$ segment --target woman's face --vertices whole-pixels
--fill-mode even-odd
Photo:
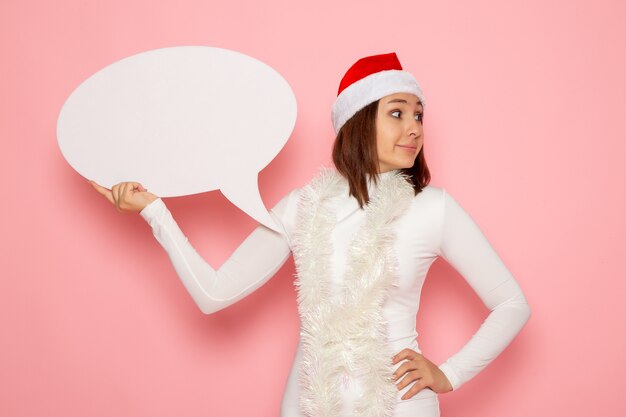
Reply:
[[[422,125],[423,107],[417,96],[407,93],[396,93],[380,99],[376,119],[376,136],[379,172],[381,173],[395,169],[412,167],[418,154],[423,146],[423,129]]]

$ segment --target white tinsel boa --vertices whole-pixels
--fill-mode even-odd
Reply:
[[[378,192],[370,196],[370,202],[364,207],[366,220],[350,243],[345,274],[338,292],[330,287],[332,246],[331,234],[336,224],[336,213],[333,207],[334,198],[347,198],[348,182],[333,168],[322,167],[320,173],[302,189],[292,247],[297,271],[295,283],[302,330],[301,337],[303,353],[299,374],[301,411],[309,417],[339,417],[342,409],[340,390],[342,377],[346,375],[359,375],[364,392],[355,405],[354,414],[365,417],[391,417],[398,390],[390,377],[393,373],[392,356],[397,352],[391,352],[387,345],[387,326],[381,311],[390,288],[396,285],[397,261],[393,249],[394,238],[393,221],[405,211],[414,196],[414,189],[399,170],[379,178]]]

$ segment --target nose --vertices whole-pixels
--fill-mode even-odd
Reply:
[[[417,137],[418,136],[420,132],[422,127],[421,122],[418,121],[414,119],[412,119],[408,122],[407,131],[408,135],[410,136],[412,135]]]

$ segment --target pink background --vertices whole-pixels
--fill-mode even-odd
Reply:
[[[2,213],[1,217],[0,416],[276,416],[299,332],[291,261],[265,286],[246,299],[214,315],[204,316],[186,293],[164,253],[139,215],[119,214],[64,162],[56,144],[55,123],[62,103],[81,81],[113,61],[146,50],[168,46],[205,45],[238,50],[270,64],[290,82],[298,98],[299,116],[294,133],[282,153],[260,174],[260,190],[267,206],[272,207],[282,195],[306,182],[321,164],[328,164],[333,137],[329,110],[342,74],[358,57],[396,50],[405,67],[417,76],[426,96],[426,149],[434,185],[446,187],[472,215],[525,290],[533,316],[512,344],[485,370],[457,391],[439,396],[443,416],[621,416],[626,414],[621,386],[626,363],[624,283],[624,181],[626,66],[624,55],[626,6],[618,0],[574,1],[375,2],[326,0],[309,3],[270,0],[217,2],[195,1],[11,1],[0,2],[0,113]],[[423,353],[437,364],[463,346],[488,312],[461,277],[443,260],[436,261],[427,279],[418,325]],[[165,200],[198,252],[217,268],[257,224],[216,192]]]

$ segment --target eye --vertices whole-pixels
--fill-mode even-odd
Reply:
[[[423,120],[423,113],[416,113],[415,116],[416,120],[422,122]]]
[[[402,112],[399,110],[395,110],[391,112],[390,111],[390,115],[395,118],[397,118],[401,117]]]

